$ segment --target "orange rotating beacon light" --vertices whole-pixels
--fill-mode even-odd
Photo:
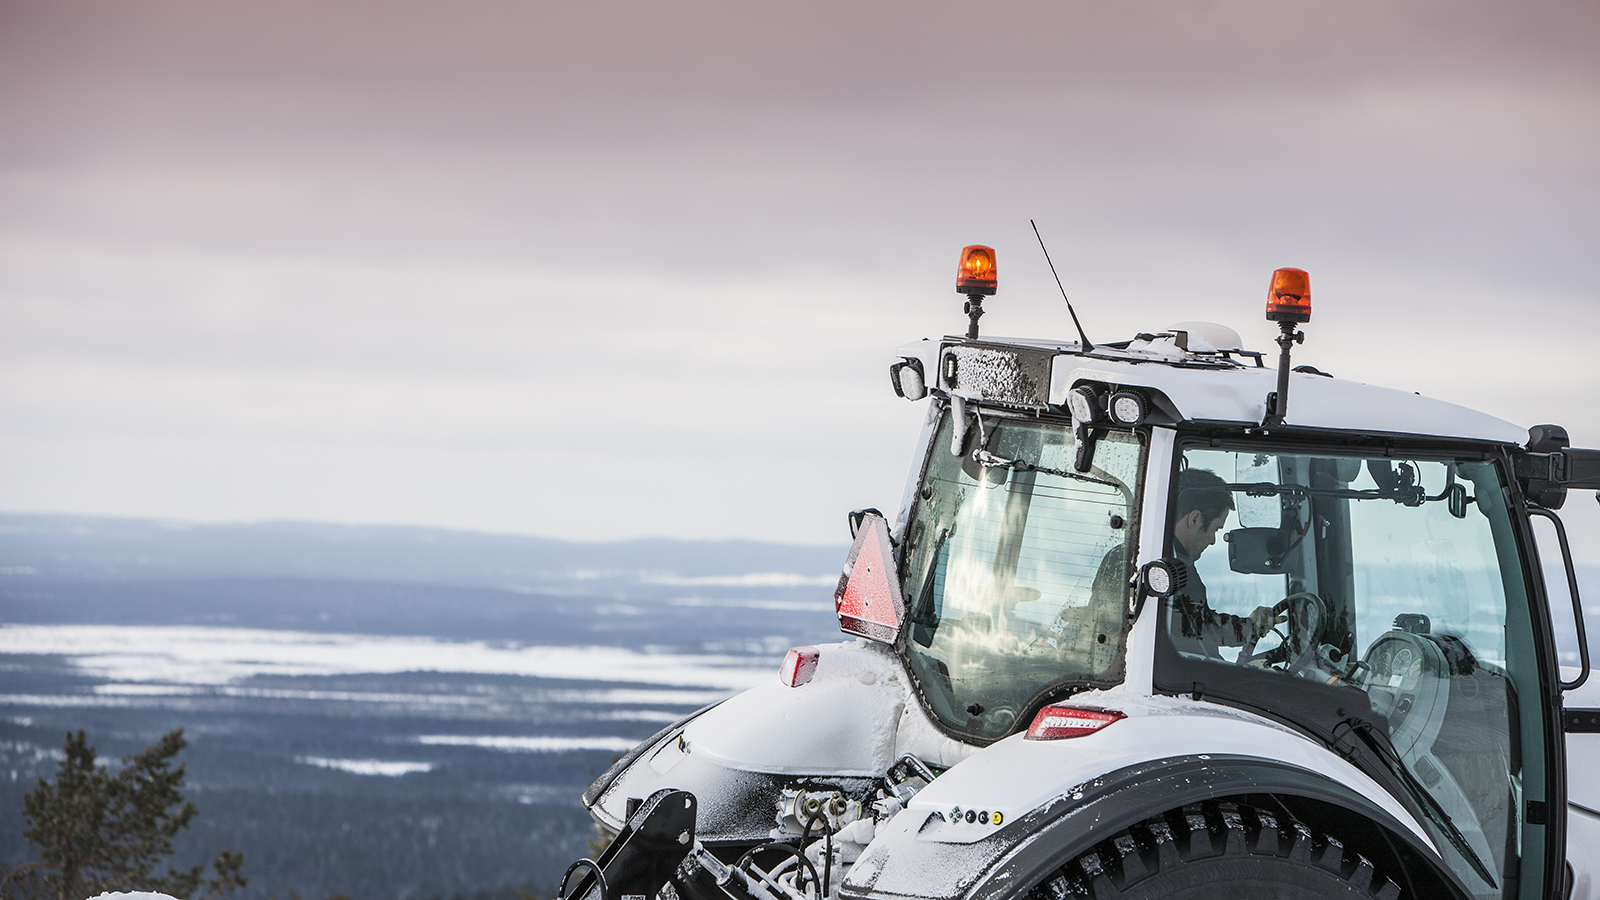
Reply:
[[[969,325],[966,337],[971,341],[978,338],[978,320],[983,315],[982,300],[984,296],[993,296],[997,291],[997,271],[994,248],[982,245],[970,245],[963,248],[958,270],[956,290],[968,297],[963,309],[969,317]]]
[[[1280,327],[1280,336],[1275,340],[1281,347],[1277,390],[1268,395],[1264,425],[1282,425],[1286,416],[1291,349],[1294,344],[1303,343],[1305,335],[1295,328],[1298,323],[1308,322],[1311,316],[1309,276],[1305,270],[1285,266],[1274,271],[1270,285],[1265,315],[1268,320],[1278,322]]]

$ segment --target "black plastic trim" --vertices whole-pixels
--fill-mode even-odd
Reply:
[[[1568,708],[1563,710],[1563,724],[1564,732],[1570,734],[1589,734],[1600,733],[1600,709],[1590,708]]]
[[[1290,424],[1264,426],[1258,423],[1233,420],[1187,419],[1180,423],[1180,439],[1185,438],[1261,441],[1281,441],[1284,448],[1304,448],[1309,445],[1324,447],[1335,446],[1349,450],[1375,448],[1408,453],[1420,452],[1463,459],[1471,455],[1483,460],[1498,458],[1502,451],[1520,449],[1516,444],[1475,438],[1402,432],[1362,431]]]
[[[1532,525],[1529,500],[1514,472],[1516,449],[1501,455],[1501,464],[1507,476],[1514,527],[1519,531],[1525,582],[1530,585],[1530,624],[1535,634],[1541,672],[1539,690],[1545,728],[1545,799],[1553,804],[1552,820],[1544,827],[1545,859],[1542,868],[1543,885],[1548,889],[1560,884],[1564,876],[1567,825],[1565,808],[1557,799],[1567,797],[1566,756],[1559,657],[1552,623],[1550,598],[1545,583],[1537,536]]]

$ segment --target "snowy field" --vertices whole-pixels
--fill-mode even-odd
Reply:
[[[495,754],[579,754],[594,768],[682,715],[774,675],[784,645],[759,654],[680,654],[598,646],[568,647],[388,636],[186,626],[0,625],[0,663],[8,674],[0,702],[12,725],[39,732],[48,721],[61,727],[9,743],[13,753],[48,754],[59,731],[76,721],[193,718],[197,749],[239,733],[244,720],[265,719],[295,724],[281,734],[295,737],[277,748],[263,739],[253,749],[255,778],[289,764],[362,776],[393,778],[431,773],[459,764],[463,755],[489,756],[486,769],[567,771],[567,767],[524,765],[491,759]],[[572,803],[582,785],[561,778],[544,782],[505,782],[500,792],[528,801]],[[254,780],[242,771],[225,781]],[[333,727],[315,728],[306,721],[323,720]]]
[[[735,547],[691,544],[571,545],[431,533],[420,553],[408,532],[366,534],[330,529],[198,535],[118,524],[31,529],[26,516],[0,519],[0,864],[21,858],[19,803],[35,777],[52,773],[64,731],[83,728],[104,756],[121,757],[174,727],[186,729],[190,794],[202,812],[181,847],[198,862],[223,847],[247,853],[248,900],[330,894],[419,900],[508,895],[514,886],[548,892],[568,861],[587,854],[592,827],[577,801],[582,789],[621,752],[692,711],[775,675],[787,647],[836,638],[830,595],[845,548]]]
[[[8,754],[39,758],[49,755],[63,730],[99,721],[111,726],[90,732],[123,733],[144,721],[190,721],[196,783],[222,786],[287,783],[316,787],[325,772],[393,779],[471,767],[492,796],[571,804],[583,786],[568,766],[548,760],[511,760],[517,755],[579,757],[588,771],[687,713],[774,675],[782,646],[757,654],[684,654],[599,646],[569,647],[389,636],[186,626],[0,625],[0,664],[8,675],[0,692],[0,713],[7,714]],[[247,750],[250,763],[230,773],[215,770],[210,756],[234,744],[230,757]]]
[[[511,643],[445,641],[425,637],[334,634],[211,627],[69,625],[0,625],[0,655],[61,655],[87,675],[107,679],[103,693],[167,685],[223,685],[258,676],[318,676],[428,672],[505,675],[681,686],[710,686],[736,691],[751,686],[757,677],[749,656],[649,653],[614,647],[529,646]]]

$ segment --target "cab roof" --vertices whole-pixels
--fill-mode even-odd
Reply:
[[[1259,354],[1184,349],[1176,335],[1147,335],[1115,345],[1098,345],[1086,355],[1077,342],[998,337],[972,341],[958,337],[921,341],[901,347],[901,356],[921,361],[930,389],[988,404],[1036,409],[1061,408],[1073,387],[1086,382],[1159,391],[1175,408],[1180,421],[1261,425],[1267,414],[1267,396],[1277,389],[1278,369],[1259,366]],[[1313,371],[1290,373],[1286,425],[1351,432],[1448,437],[1521,446],[1528,438],[1527,429],[1475,410],[1413,393],[1333,377]]]

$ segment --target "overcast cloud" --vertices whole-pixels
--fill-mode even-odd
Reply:
[[[1265,350],[1274,332],[1260,316],[1269,272],[1287,264],[1311,270],[1316,312],[1300,362],[1483,409],[1521,424],[1562,422],[1580,445],[1600,446],[1596,247],[1600,245],[1600,5],[1576,3],[688,3],[0,2],[0,467],[0,508],[213,520],[296,519],[427,524],[588,539],[652,535],[842,542],[846,509],[896,505],[922,409],[892,396],[885,369],[899,343],[964,327],[950,278],[960,246],[995,245],[1003,278],[985,332],[1064,337],[1071,328],[1027,225],[1036,217],[1092,339],[1111,340],[1190,318],[1227,322]]]

